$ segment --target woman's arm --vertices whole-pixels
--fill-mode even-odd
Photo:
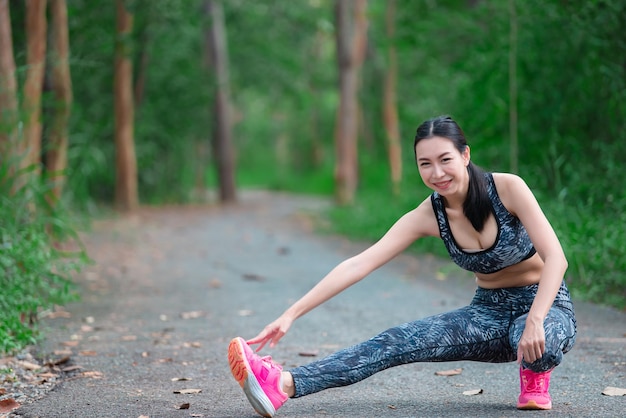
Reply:
[[[534,195],[525,182],[520,177],[510,174],[497,174],[497,186],[502,185],[501,199],[504,198],[503,202],[509,211],[519,218],[526,229],[534,246],[544,263],[540,277],[538,290],[528,315],[525,329],[519,344],[518,353],[518,362],[523,357],[525,361],[531,363],[540,358],[545,350],[545,338],[543,324],[545,318],[557,294],[568,266],[566,258],[557,235],[541,209]]]
[[[430,200],[426,199],[415,209],[402,216],[388,231],[380,240],[362,252],[340,263],[333,269],[305,295],[291,306],[277,319],[268,325],[255,337],[247,341],[250,344],[260,344],[258,351],[269,341],[271,348],[283,337],[295,320],[362,279],[372,272],[392,259],[420,237],[439,233]]]

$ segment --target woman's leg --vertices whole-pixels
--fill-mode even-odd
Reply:
[[[509,345],[510,310],[499,310],[493,306],[472,305],[456,310],[407,323],[392,328],[367,341],[339,351],[321,360],[290,370],[295,386],[295,397],[303,396],[329,388],[353,384],[387,368],[414,362],[470,360],[494,362],[503,362],[515,360],[515,352]]]
[[[576,326],[574,314],[570,304],[566,302],[565,306],[553,306],[549,311],[544,321],[545,339],[545,351],[541,358],[532,363],[522,361],[520,368],[520,393],[517,404],[518,409],[538,409],[542,410],[551,409],[552,401],[549,392],[551,370],[561,363],[563,354],[570,350],[575,343]],[[511,345],[517,349],[525,324],[527,314],[523,314],[514,320],[511,327],[510,340]]]
[[[544,321],[545,339],[545,351],[541,359],[539,359],[532,363],[522,362],[523,368],[531,370],[535,372],[544,372],[552,369],[561,363],[563,354],[569,351],[574,345],[576,332],[576,324],[573,310],[569,308],[555,305],[549,311]],[[516,352],[517,347],[524,329],[527,313],[515,319],[511,327],[510,338],[510,343]]]

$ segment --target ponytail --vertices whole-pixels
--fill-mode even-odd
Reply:
[[[469,186],[467,195],[463,205],[463,213],[470,221],[473,227],[479,232],[483,229],[486,221],[492,210],[492,206],[487,189],[484,171],[479,167],[475,165],[470,161],[467,167],[469,175]]]

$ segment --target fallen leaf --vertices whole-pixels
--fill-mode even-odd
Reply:
[[[83,374],[81,374],[85,377],[88,377],[96,379],[99,379],[104,377],[103,373],[98,371],[86,371],[88,372],[83,372]]]
[[[75,366],[69,366],[61,369],[61,372],[67,373],[73,371],[79,370],[83,368],[82,367],[77,365],[73,365]]]
[[[435,375],[440,376],[449,376],[460,375],[462,372],[462,368],[459,368],[455,369],[440,371],[435,372]]]
[[[121,339],[123,341],[135,341],[137,340],[137,336],[135,335],[124,335],[126,336],[122,336]]]
[[[159,363],[166,363],[173,362],[173,359],[171,358],[163,358],[156,361]]]
[[[0,396],[4,395],[6,394],[6,390],[5,388],[1,388],[0,386]]]
[[[44,372],[46,373],[41,373],[36,376],[47,379],[57,377],[57,375],[53,373],[49,372]],[[1,392],[0,395],[2,394]]]
[[[66,341],[61,343],[61,345],[63,345],[67,347],[77,347],[79,343],[79,341],[75,340],[73,341]]]
[[[194,394],[201,393],[202,391],[202,389],[182,389],[178,390],[174,390],[173,393],[178,394]]]
[[[394,405],[390,405],[386,406],[390,409],[395,410],[398,408]]]
[[[66,363],[70,360],[70,356],[68,355],[69,356],[65,356],[58,359],[50,360],[45,364],[48,366],[55,366]]]
[[[257,274],[251,273],[246,273],[241,276],[246,280],[251,281],[258,281],[260,282],[265,280],[264,277],[261,276]]]
[[[318,352],[316,351],[302,351],[304,352],[299,352],[298,355],[304,357],[314,357],[318,355]]]
[[[69,312],[61,310],[53,312],[52,312],[46,315],[45,317],[49,319],[66,318],[71,318],[71,314]]]
[[[84,350],[79,352],[79,355],[84,356],[97,356],[97,352],[92,350]]]
[[[474,389],[476,390],[471,390],[465,391],[464,390],[463,395],[470,396],[481,394],[483,393],[483,390],[481,389]]]
[[[201,418],[205,416],[202,414],[197,414],[193,413],[189,415],[191,416],[189,417],[192,417]]]
[[[21,405],[13,399],[9,397],[9,399],[0,400],[0,413],[6,413],[10,412],[15,409],[19,408]]]
[[[182,345],[186,348],[201,348],[202,346],[200,342],[186,342]]]
[[[606,387],[602,392],[603,395],[610,396],[626,396],[626,389],[624,388],[610,387]]]
[[[18,364],[23,368],[27,370],[32,371],[40,369],[41,367],[43,367],[38,364],[26,361],[18,361]]]
[[[174,377],[176,378],[172,378],[171,381],[175,382],[176,381],[189,381],[193,380],[191,378],[183,377]]]
[[[185,403],[181,404],[177,406],[176,405],[176,409],[182,410],[183,409],[189,409],[190,407],[190,403]]]
[[[202,311],[192,311],[188,312],[184,312],[180,314],[181,318],[184,319],[195,319],[203,317],[207,314],[206,313]]]

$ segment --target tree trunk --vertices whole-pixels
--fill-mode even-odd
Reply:
[[[363,53],[365,39],[362,28],[353,35],[353,15],[357,20],[363,15],[366,5],[366,0],[336,0],[335,7],[337,57],[339,72],[340,103],[338,109],[335,133],[336,157],[335,173],[336,187],[336,202],[341,205],[353,204],[358,181],[357,135],[358,131],[358,106],[357,102],[358,86],[358,72]]]
[[[510,43],[509,50],[509,119],[510,141],[510,169],[512,173],[518,173],[518,118],[517,99],[518,95],[517,80],[517,17],[515,0],[509,0],[510,35],[509,38]]]
[[[33,165],[40,165],[42,125],[41,120],[41,100],[45,70],[46,44],[46,32],[47,28],[46,15],[46,0],[27,0],[26,5],[27,65],[26,77],[24,87],[23,110],[25,123],[24,130],[24,136],[20,152],[25,155],[21,162],[21,167],[27,167]]]
[[[0,165],[3,166],[9,163],[15,151],[14,149],[17,135],[18,108],[16,70],[13,52],[11,26],[8,0],[0,0]]]
[[[54,100],[52,122],[49,132],[49,146],[46,154],[47,172],[48,178],[53,182],[48,201],[54,206],[58,201],[62,193],[67,165],[68,127],[72,102],[72,89],[69,62],[69,42],[66,0],[50,0],[52,25],[51,42],[51,68],[52,88]]]
[[[394,196],[400,195],[400,185],[402,174],[402,164],[399,126],[396,95],[397,77],[397,61],[396,52],[393,40],[395,33],[395,0],[388,0],[386,4],[386,28],[388,41],[388,64],[385,75],[383,106],[383,116],[385,129],[387,137],[388,156],[390,166],[392,185],[392,192]]]
[[[116,166],[116,185],[115,196],[117,209],[124,211],[133,211],[139,206],[137,179],[137,167],[134,143],[134,112],[132,80],[131,39],[133,17],[126,8],[123,0],[117,0],[117,26],[115,54],[114,94],[115,122]]]
[[[207,33],[207,47],[216,82],[215,96],[213,112],[215,121],[214,130],[213,147],[219,185],[219,196],[222,203],[236,202],[235,168],[234,153],[232,142],[232,119],[231,110],[227,43],[225,26],[222,5],[221,1],[205,0],[205,13],[210,19],[211,26]]]

